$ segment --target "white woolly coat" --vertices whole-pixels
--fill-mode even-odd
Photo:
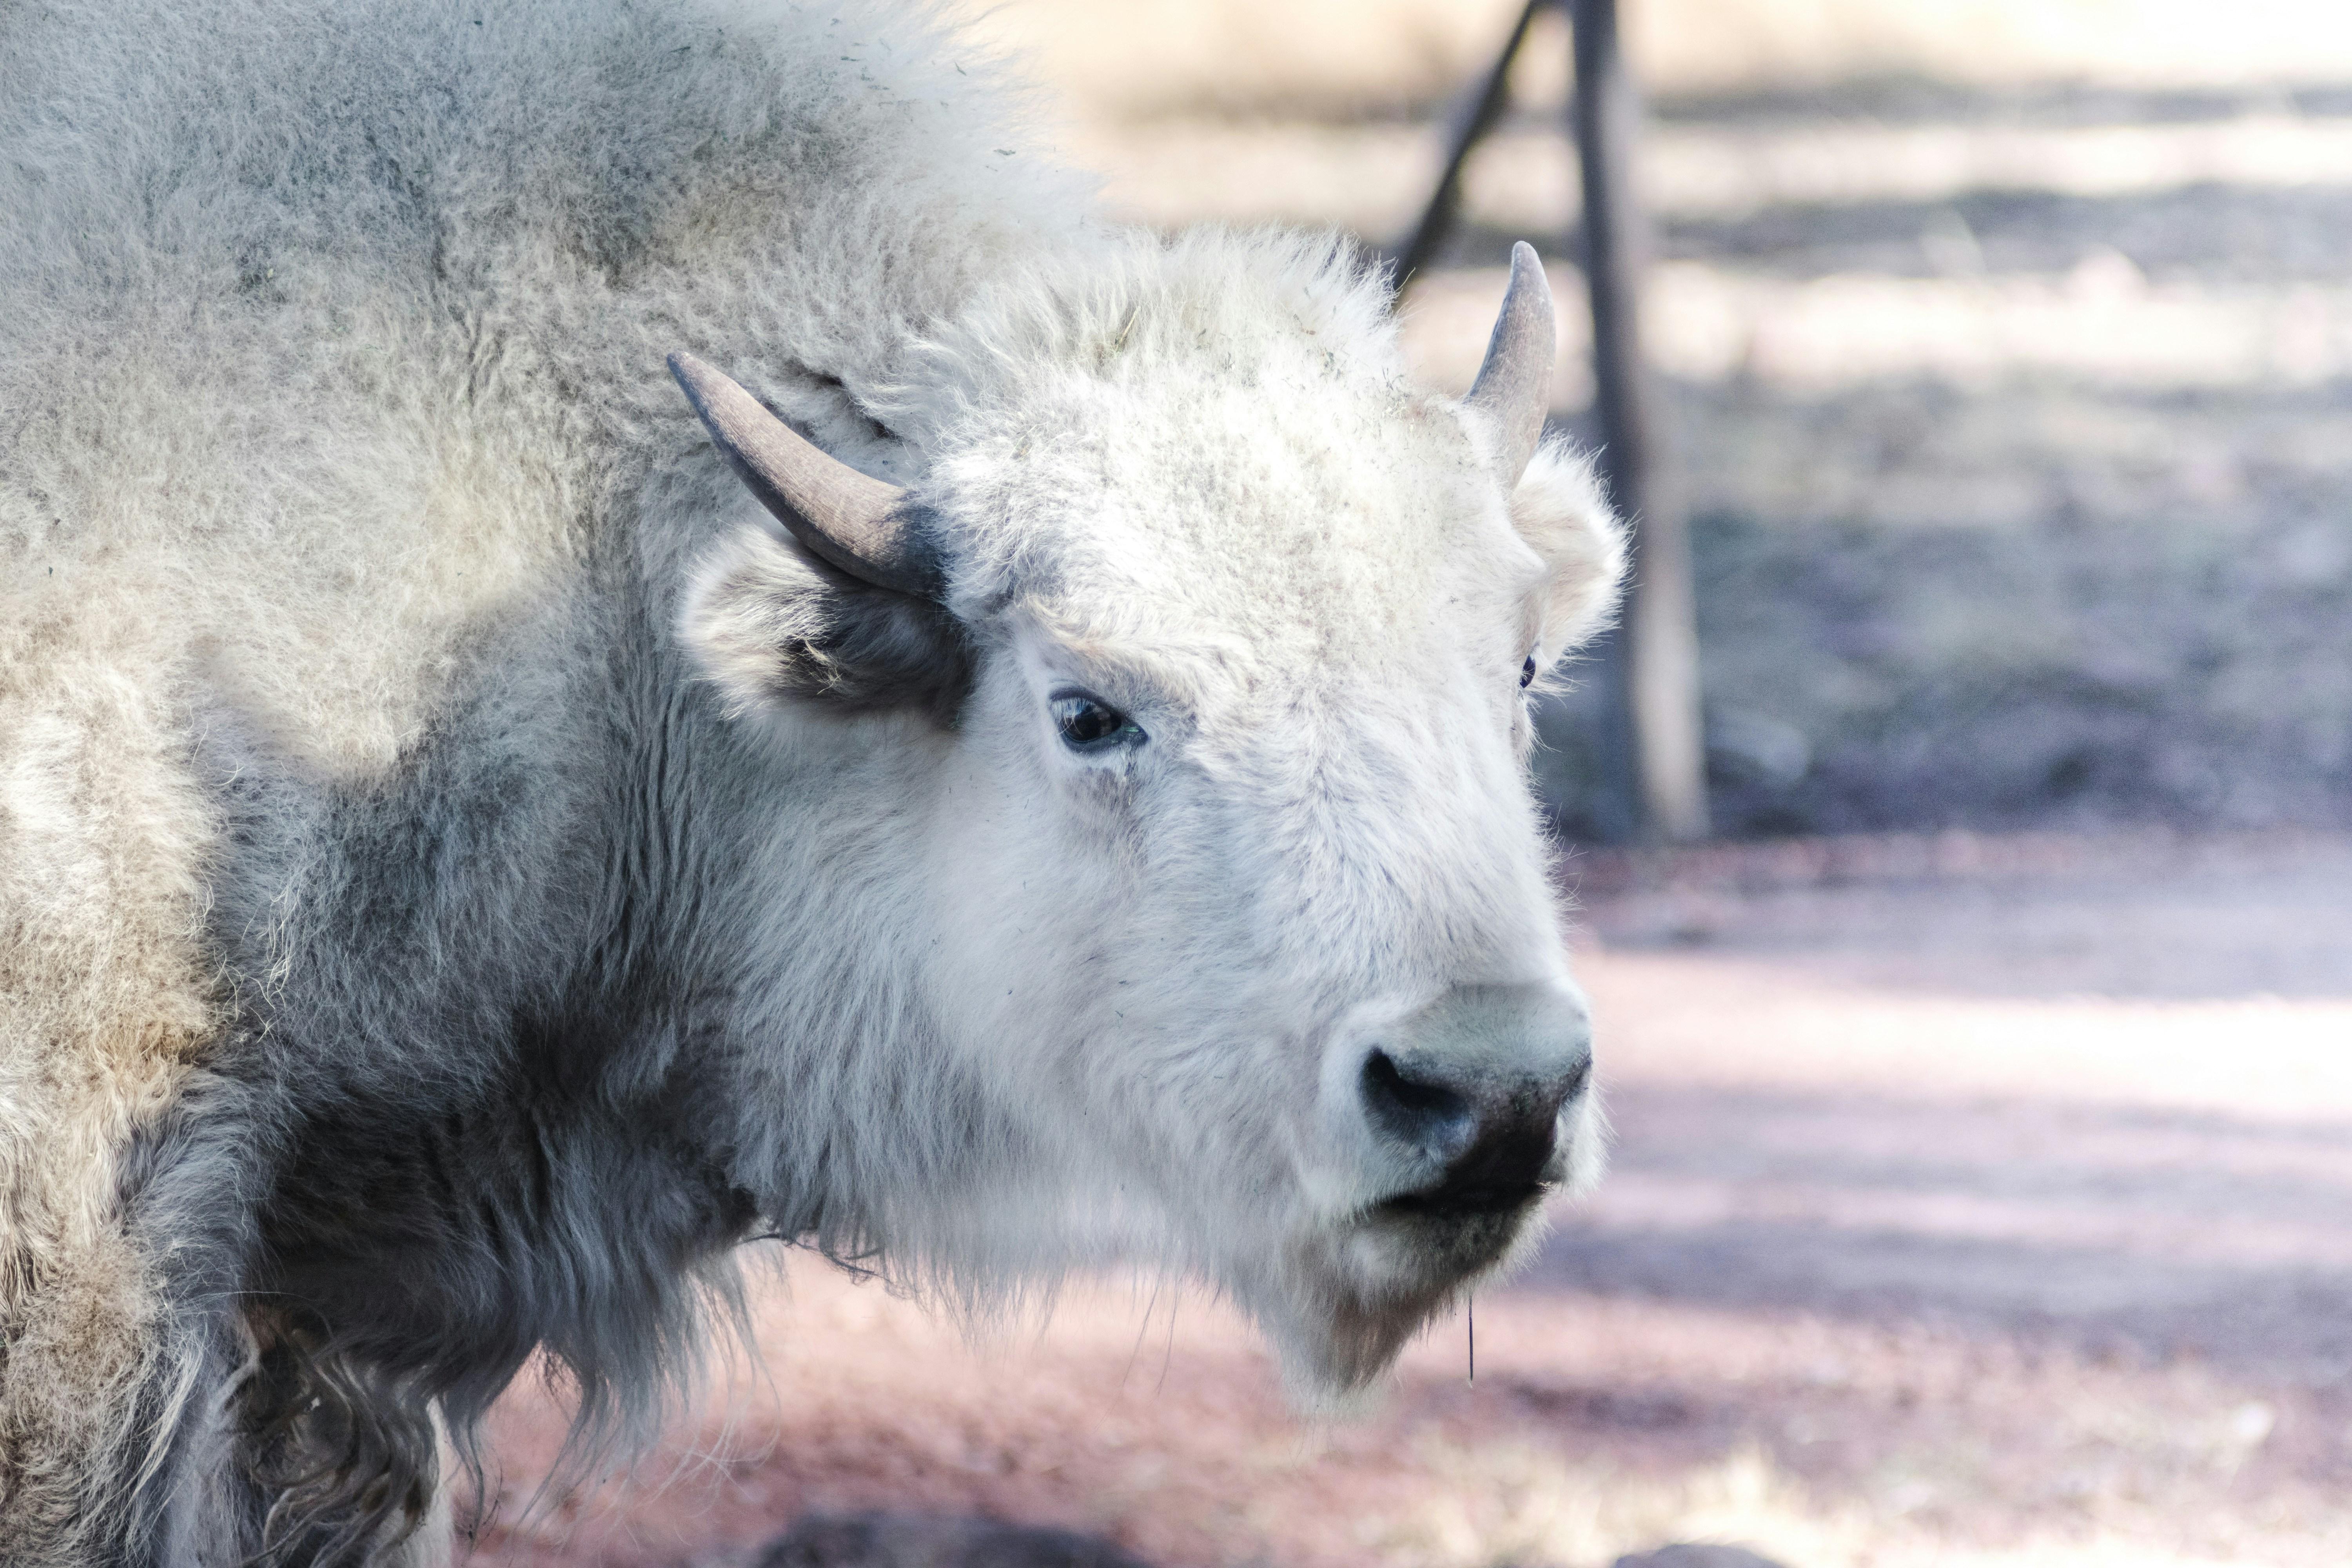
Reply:
[[[1380,288],[1325,244],[1209,233],[1173,244],[1108,229],[1041,149],[987,59],[908,7],[678,0],[61,0],[0,4],[0,1559],[62,1564],[215,1539],[132,1494],[155,1466],[191,1465],[215,1383],[245,1350],[194,1307],[174,1249],[232,1251],[310,1084],[454,1083],[473,1068],[400,1044],[414,1008],[476,1006],[478,975],[543,973],[599,895],[564,847],[567,816],[604,809],[590,762],[646,743],[593,696],[655,677],[612,667],[618,647],[675,648],[681,605],[707,612],[668,668],[714,713],[754,706],[766,661],[796,636],[728,585],[809,569],[725,541],[751,514],[660,367],[676,348],[717,363],[823,447],[879,478],[954,492],[974,519],[953,609],[983,617],[1023,581],[1034,624],[1178,649],[1218,605],[1221,638],[1258,639],[1200,710],[1239,709],[1269,660],[1387,658],[1382,584],[1449,572],[1465,551],[1508,574],[1549,574],[1535,611],[1498,610],[1491,661],[1515,671],[1524,640],[1549,662],[1603,613],[1618,568],[1618,540],[1580,466],[1548,452],[1511,502],[1519,536],[1398,554],[1374,498],[1419,464],[1433,494],[1470,495],[1483,437],[1421,406],[1401,376]],[[1269,498],[1246,546],[1193,540],[1085,504],[1024,511],[1004,465],[1034,437],[1054,458],[1040,485],[1066,499],[1105,483]],[[769,744],[848,746],[826,767],[888,783],[924,722],[885,717],[858,733],[786,715]],[[239,1079],[217,1068],[232,1035],[263,1056],[328,1018],[361,1045]],[[403,933],[373,971],[319,960],[329,924],[366,929],[369,898]],[[1102,450],[1039,413],[1119,396],[1142,411]],[[1265,482],[1249,464],[1330,428],[1332,472]],[[135,1201],[170,1152],[209,1173],[142,1229]],[[742,1169],[814,1171],[863,1147],[845,1131],[830,1151],[732,1148]],[[887,1226],[876,1214],[822,1214],[794,1226],[852,1240]],[[818,910],[774,918],[779,942],[827,942]],[[1523,795],[1504,808],[1512,856],[1533,855]],[[427,774],[446,805],[383,823]],[[1543,898],[1535,862],[1496,871],[1522,900]],[[1242,454],[1213,473],[1198,464],[1204,430]],[[995,438],[973,424],[1013,405],[1029,412]],[[659,1358],[613,1350],[624,1383]],[[759,1213],[782,1200],[742,1176]],[[1231,582],[1190,568],[1227,558]]]

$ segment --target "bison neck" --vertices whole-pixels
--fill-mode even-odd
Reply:
[[[707,758],[727,752],[707,697],[673,667],[646,615],[630,612],[590,639],[528,627],[482,657],[484,672],[391,780],[313,794],[246,758],[222,774],[237,858],[221,882],[216,931],[245,1007],[217,1068],[222,1089],[181,1139],[183,1191],[159,1215],[204,1207],[195,1188],[243,1192],[223,1268],[268,1353],[292,1358],[278,1405],[298,1410],[328,1387],[371,1389],[370,1406],[407,1413],[406,1447],[431,1446],[425,1401],[462,1429],[538,1350],[567,1363],[592,1414],[623,1414],[654,1397],[694,1341],[697,1282],[724,1282],[726,1257],[780,1197],[743,1176],[741,1050],[732,1033],[740,963],[712,919],[745,852],[709,833]]]

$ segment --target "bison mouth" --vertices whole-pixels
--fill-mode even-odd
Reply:
[[[1287,1310],[1269,1316],[1268,1328],[1281,1352],[1295,1399],[1308,1409],[1341,1409],[1353,1404],[1383,1375],[1407,1342],[1433,1320],[1452,1310],[1475,1283],[1504,1268],[1538,1230],[1543,1200],[1562,1186],[1559,1178],[1517,1179],[1466,1192],[1447,1187],[1400,1194],[1377,1204],[1345,1226],[1296,1255]]]
[[[1437,1184],[1389,1197],[1373,1206],[1374,1215],[1444,1224],[1469,1224],[1517,1215],[1558,1188],[1566,1175],[1567,1161],[1551,1123],[1537,1128],[1506,1128],[1471,1146]]]
[[[1369,1226],[1394,1227],[1411,1237],[1406,1247],[1421,1250],[1428,1261],[1458,1274],[1485,1267],[1506,1252],[1533,1209],[1561,1186],[1569,1173],[1568,1140],[1561,1139],[1556,1110],[1550,1117],[1498,1125],[1466,1148],[1439,1180],[1424,1187],[1396,1194],[1373,1205],[1365,1217]]]
[[[1548,1199],[1585,1190],[1598,1177],[1603,1135],[1597,1103],[1580,1096],[1557,1130],[1483,1140],[1454,1163],[1438,1183],[1386,1196],[1318,1232],[1294,1252],[1285,1309],[1265,1316],[1297,1398],[1309,1408],[1346,1408],[1382,1376],[1406,1343],[1434,1319],[1454,1309],[1469,1291],[1527,1257],[1541,1233]]]
[[[1362,1237],[1385,1256],[1387,1279],[1415,1298],[1430,1291],[1445,1300],[1511,1257],[1518,1243],[1532,1231],[1544,1200],[1561,1188],[1564,1173],[1554,1161],[1535,1175],[1509,1174],[1470,1186],[1452,1182],[1430,1189],[1399,1194],[1376,1205],[1360,1224]]]
[[[1454,1225],[1513,1216],[1558,1190],[1557,1181],[1534,1180],[1496,1184],[1468,1194],[1440,1187],[1401,1194],[1378,1204],[1371,1212],[1378,1217]]]

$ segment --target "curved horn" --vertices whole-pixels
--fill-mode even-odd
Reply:
[[[1514,247],[1509,283],[1482,366],[1464,403],[1489,418],[1499,440],[1497,475],[1506,491],[1515,489],[1540,439],[1547,413],[1557,345],[1551,294],[1534,247],[1521,241]]]
[[[682,351],[668,356],[668,367],[728,463],[766,509],[804,546],[836,568],[872,584],[918,597],[936,598],[940,587],[938,563],[908,525],[906,491],[864,474],[806,442],[729,377]]]

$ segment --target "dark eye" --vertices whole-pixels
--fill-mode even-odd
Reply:
[[[1121,712],[1088,693],[1076,690],[1058,693],[1051,699],[1052,712],[1062,740],[1075,752],[1094,752],[1139,742],[1144,739],[1143,731]]]
[[[1518,683],[1520,688],[1524,689],[1531,684],[1538,672],[1537,656],[1531,652],[1528,657],[1521,670]]]

